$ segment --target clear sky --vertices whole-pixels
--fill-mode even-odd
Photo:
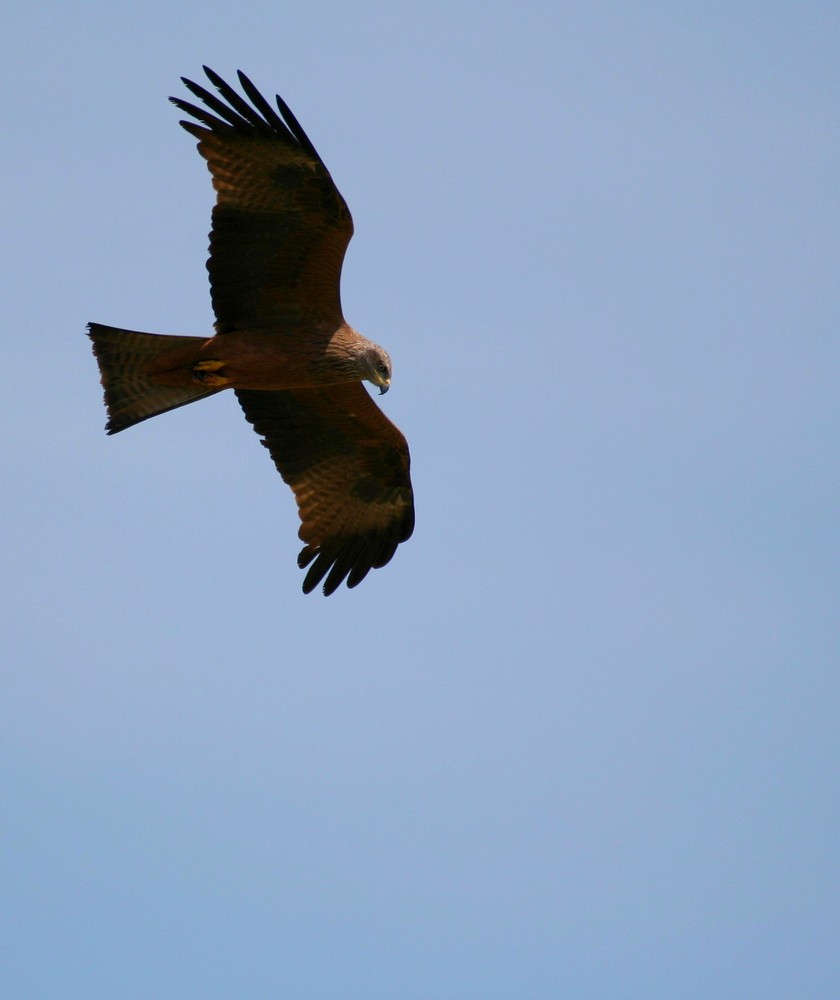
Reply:
[[[239,998],[406,1000],[833,998],[840,996],[838,497],[840,262],[840,10],[831,3],[185,2],[9,4],[3,16],[3,394],[3,598],[0,604],[0,762],[2,766],[0,995],[11,1000]],[[412,445],[418,529],[388,567],[330,598],[301,595],[295,504],[229,393],[109,437],[86,321],[160,332],[210,334],[212,317],[204,265],[212,194],[208,173],[166,99],[205,62],[230,79],[242,67],[263,91],[282,93],[320,151],[356,217],[342,290],[347,320],[392,353],[395,384],[381,404]]]

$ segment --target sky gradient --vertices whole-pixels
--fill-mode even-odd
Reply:
[[[291,997],[303,1000],[463,1000],[835,998],[840,995],[838,505],[840,257],[840,13],[834,4],[410,3],[34,4],[4,13],[3,260],[6,345],[0,419],[6,485],[0,493],[6,535],[0,625],[2,806],[0,996],[24,1000]],[[346,319],[392,354],[394,386],[380,404],[410,440],[418,527],[389,566],[329,598],[301,595],[295,503],[228,392],[108,438],[96,366],[83,330],[89,320],[157,333],[210,334],[212,321],[205,263],[212,193],[208,173],[167,99],[206,63],[230,80],[241,67],[265,93],[282,93],[325,161],[356,219],[342,283]]]

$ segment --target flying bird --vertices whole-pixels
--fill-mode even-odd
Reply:
[[[296,499],[301,520],[299,566],[307,569],[302,588],[307,594],[323,582],[323,593],[332,594],[343,582],[356,587],[372,568],[383,567],[414,530],[414,506],[407,441],[374,402],[361,382],[368,381],[385,393],[391,385],[392,367],[388,353],[345,323],[340,302],[340,273],[353,228],[352,216],[319,155],[287,105],[277,96],[277,111],[241,71],[237,74],[245,97],[207,67],[203,69],[220,96],[183,77],[183,83],[203,107],[172,96],[171,102],[190,118],[179,124],[198,141],[198,151],[207,162],[215,192],[208,262],[216,334],[208,338],[144,333],[91,323],[88,328],[103,383],[110,435],[166,411],[231,388]]]

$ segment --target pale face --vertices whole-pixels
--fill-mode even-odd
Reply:
[[[369,369],[369,373],[366,377],[368,381],[379,387],[381,395],[387,392],[390,387],[391,381],[392,367],[390,358],[386,351],[377,345],[373,345],[367,354],[367,361]]]

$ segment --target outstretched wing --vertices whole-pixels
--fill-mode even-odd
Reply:
[[[383,566],[391,559],[398,545],[409,538],[414,528],[414,505],[409,473],[409,453],[405,438],[373,402],[360,382],[331,386],[323,390],[267,391],[235,390],[248,420],[262,437],[282,477],[295,493],[302,524],[298,535],[306,544],[298,559],[301,569],[311,565],[302,584],[307,594],[324,579],[324,594],[332,594],[346,578],[348,587],[355,587],[371,569]]]
[[[198,107],[176,97],[169,100],[199,123],[182,120],[180,124],[199,140],[198,151],[206,159],[218,198],[213,210],[208,267],[217,332],[221,334],[238,330],[282,326],[335,324],[342,322],[339,285],[344,254],[353,231],[352,217],[319,155],[286,104],[277,96],[279,115],[242,72],[237,75],[250,103],[213,71],[204,66],[205,73],[218,90],[221,98],[183,77],[184,84],[206,107]]]

